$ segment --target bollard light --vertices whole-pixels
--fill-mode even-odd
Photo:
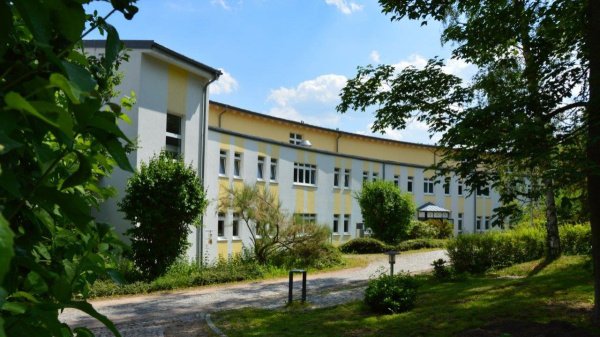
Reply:
[[[390,269],[390,273],[392,277],[394,272],[394,267],[396,256],[399,253],[396,251],[389,251],[387,252],[389,259]]]

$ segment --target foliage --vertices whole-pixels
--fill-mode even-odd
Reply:
[[[417,239],[407,240],[400,243],[396,246],[397,251],[402,251],[415,250],[429,248],[443,248],[446,246],[447,240],[441,239],[431,239],[428,238],[424,239]]]
[[[119,105],[108,101],[113,93],[118,65],[123,60],[122,45],[115,29],[95,13],[87,15],[83,6],[90,1],[63,0],[58,1],[21,0],[0,2],[0,108],[2,112],[0,131],[0,286],[0,336],[70,336],[74,334],[91,335],[85,327],[72,329],[58,319],[59,311],[65,308],[74,308],[84,311],[104,323],[117,336],[115,326],[85,301],[91,285],[98,276],[111,272],[113,258],[122,245],[107,224],[96,223],[90,216],[92,209],[111,194],[111,190],[100,187],[99,182],[116,165],[125,170],[131,170],[124,146],[129,142],[116,124],[118,119],[127,119]],[[92,29],[98,29],[108,37],[103,57],[89,59],[79,46],[86,23]],[[137,10],[130,0],[111,1],[115,11],[121,12],[130,20]]]
[[[454,227],[453,223],[447,220],[443,219],[431,219],[426,221],[428,223],[433,227],[435,228],[435,230],[436,234],[434,238],[441,239],[446,239],[452,237],[454,233]]]
[[[251,238],[253,255],[260,264],[274,263],[280,265],[292,265],[306,267],[312,266],[317,267],[323,267],[342,262],[340,256],[327,242],[331,234],[327,227],[311,223],[303,223],[298,219],[285,214],[281,208],[281,202],[266,188],[255,185],[245,185],[240,188],[231,188],[225,196],[221,198],[220,203],[221,210],[231,209],[235,213],[239,214],[241,220],[245,223]]]
[[[408,274],[401,273],[391,276],[384,273],[377,278],[370,280],[365,292],[364,302],[374,311],[380,313],[385,313],[390,314],[403,312],[412,309],[416,300],[418,284],[414,277]]]
[[[394,248],[379,240],[372,238],[356,238],[348,241],[341,245],[339,249],[342,253],[359,254],[364,254],[383,253],[391,250]]]
[[[416,239],[435,238],[438,234],[437,229],[430,223],[425,221],[413,220],[411,223],[411,228],[409,236],[409,239]]]
[[[491,269],[496,269],[510,266],[514,264],[533,260],[541,258],[544,254],[545,233],[541,227],[521,227],[516,229],[502,232],[490,232],[482,234],[469,234],[461,235],[449,241],[447,248],[450,259],[454,268],[459,272],[481,273]],[[560,227],[560,239],[565,241],[564,254],[585,254],[591,252],[590,238],[591,234],[590,227],[586,225],[566,225]]]
[[[436,279],[440,280],[444,280],[450,277],[451,273],[447,265],[446,266],[447,261],[443,259],[437,259],[439,260],[435,260],[432,264],[433,268],[433,275]]]
[[[492,275],[469,276],[456,281],[440,283],[437,279],[418,276],[420,284],[417,305],[410,312],[385,316],[367,311],[363,302],[358,301],[331,307],[309,310],[302,308],[296,310],[247,308],[217,312],[211,316],[214,323],[228,336],[304,336],[325,337],[352,336],[417,336],[440,337],[467,335],[464,331],[481,328],[493,321],[548,322],[553,321],[568,322],[578,327],[588,329],[590,337],[596,333],[589,319],[589,311],[581,308],[589,308],[592,289],[590,270],[586,269],[588,258],[579,256],[564,256],[547,265],[542,261],[535,261],[519,265],[519,270],[514,269],[497,271]],[[492,336],[499,336],[502,332],[497,332]],[[533,335],[524,332],[523,336]]]
[[[172,263],[185,252],[189,245],[188,236],[191,231],[190,225],[198,225],[199,217],[207,206],[207,202],[201,182],[192,166],[186,166],[182,159],[173,159],[167,152],[163,152],[150,159],[148,163],[142,163],[140,168],[128,181],[124,197],[119,203],[120,210],[125,214],[125,218],[131,222],[132,226],[126,233],[130,236],[133,260],[142,273],[151,279],[163,274]]]
[[[366,228],[370,228],[374,232],[374,237],[389,244],[395,244],[408,237],[411,220],[414,216],[415,212],[415,207],[411,195],[403,194],[391,181],[376,180],[376,181],[364,183],[362,189],[356,196],[360,206],[364,223]]]

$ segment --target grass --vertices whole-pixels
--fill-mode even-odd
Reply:
[[[540,260],[514,266],[483,276],[465,276],[459,280],[443,282],[424,275],[419,277],[421,285],[416,306],[412,311],[393,315],[377,315],[372,313],[360,301],[331,308],[310,310],[305,307],[294,307],[276,310],[242,309],[213,314],[213,321],[229,336],[370,336],[452,336],[463,330],[480,327],[495,320],[514,319],[541,322],[556,320],[567,321],[577,326],[590,328],[588,317],[593,304],[593,292],[592,275],[589,259],[581,256],[566,256],[548,265]]]

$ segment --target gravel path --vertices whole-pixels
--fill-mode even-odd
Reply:
[[[177,336],[184,332],[176,327],[189,327],[203,321],[206,314],[217,311],[247,307],[274,308],[281,307],[286,304],[288,293],[288,278],[248,283],[201,288],[164,294],[157,294],[92,301],[93,306],[101,313],[107,316],[115,323],[124,337]],[[388,256],[382,255],[381,259],[373,262],[365,268],[350,269],[318,274],[307,274],[307,301],[314,307],[327,307],[363,298],[365,282],[370,278],[384,272],[389,272]],[[440,258],[448,259],[444,250],[431,251],[397,256],[395,270],[402,270],[414,273],[431,269],[431,262]],[[88,326],[99,336],[111,336],[100,323],[79,311],[68,309],[61,314],[61,319],[73,326]],[[294,297],[299,299],[301,291],[301,275],[294,275]],[[199,329],[185,334],[191,336],[202,336]]]

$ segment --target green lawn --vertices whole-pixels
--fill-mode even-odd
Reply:
[[[551,320],[564,320],[581,327],[589,327],[588,316],[593,304],[593,289],[590,263],[587,258],[579,256],[566,256],[547,266],[540,261],[523,264],[483,276],[473,276],[449,282],[440,282],[422,275],[417,305],[412,311],[393,315],[373,315],[360,301],[330,308],[312,310],[297,306],[280,310],[267,310],[247,309],[222,312],[213,315],[213,320],[229,337],[242,336],[451,336],[461,331],[482,326],[494,320],[513,319],[547,322]]]

